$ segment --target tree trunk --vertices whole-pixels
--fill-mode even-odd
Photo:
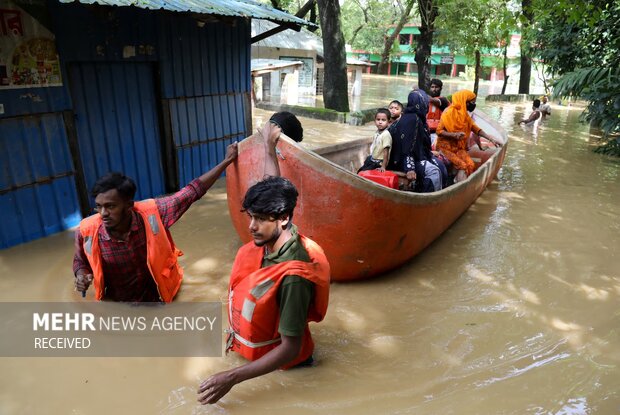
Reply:
[[[504,95],[506,91],[509,75],[508,77],[507,70],[507,53],[508,43],[507,41],[504,45],[503,52],[503,68],[504,78],[501,95]]]
[[[476,95],[478,94],[479,82],[480,75],[481,69],[481,57],[480,50],[476,48],[475,53],[475,78],[473,91]]]
[[[520,44],[520,77],[518,94],[529,94],[529,90],[531,78],[531,70],[532,66],[531,55],[531,49],[528,41],[522,36]],[[523,15],[525,18],[522,25],[522,33],[526,33],[533,22],[532,0],[522,0],[521,2]]]
[[[419,12],[421,18],[420,35],[417,41],[415,58],[418,68],[418,87],[426,91],[430,91],[430,60],[434,29],[434,24],[438,11],[436,5],[433,4],[434,0],[418,0]]]
[[[340,20],[340,6],[338,0],[318,0],[319,14],[321,25],[324,53],[324,82],[323,95],[325,108],[331,109],[342,112],[349,112],[347,68],[344,36],[341,29]]]
[[[409,19],[415,0],[407,0],[406,6],[393,32],[390,36],[386,37],[381,55],[381,60],[378,67],[377,72],[380,74],[387,74],[387,70],[390,57],[390,52],[394,43],[394,41],[399,34],[403,27]]]

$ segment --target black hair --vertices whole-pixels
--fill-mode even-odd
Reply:
[[[303,139],[303,128],[300,122],[295,115],[289,112],[285,111],[281,111],[273,114],[269,120],[281,128],[283,133],[292,139],[297,142],[301,142]]]
[[[134,181],[130,178],[118,172],[110,172],[99,178],[95,183],[91,191],[92,198],[98,195],[113,189],[116,189],[122,198],[129,201],[133,200],[137,189]]]
[[[533,105],[535,108],[539,108],[541,103],[542,102],[538,99],[534,99],[533,101]]]
[[[388,120],[391,118],[391,114],[389,110],[385,108],[381,108],[377,110],[375,114],[375,119],[378,114],[382,114],[386,115],[386,116]]]
[[[404,109],[404,108],[403,104],[399,101],[398,100],[394,100],[389,103],[389,106],[393,104],[396,104],[402,108],[400,109]]]
[[[440,79],[434,78],[430,80],[430,85],[436,85],[440,87],[440,89],[443,88],[443,83]]]
[[[246,193],[242,205],[242,211],[257,214],[267,215],[274,218],[280,218],[285,215],[289,215],[289,220],[292,220],[293,212],[297,202],[298,192],[294,185],[287,179],[280,177],[269,177],[250,187]]]

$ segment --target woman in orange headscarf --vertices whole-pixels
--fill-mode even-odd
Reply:
[[[476,96],[472,91],[466,90],[462,90],[452,94],[452,105],[447,108],[442,114],[437,130],[437,150],[441,151],[445,157],[449,159],[453,166],[458,171],[454,182],[462,181],[472,173],[475,169],[475,165],[468,153],[467,145],[471,132],[474,131],[474,138],[480,149],[484,151],[488,148],[480,143],[480,137],[484,137],[491,142],[498,148],[503,144],[497,139],[488,135],[475,124],[468,112],[472,112],[475,108],[476,104]]]

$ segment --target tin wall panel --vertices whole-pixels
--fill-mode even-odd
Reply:
[[[156,61],[158,53],[157,42],[156,11],[146,11],[128,7],[120,8],[113,8],[96,5],[66,4],[50,1],[48,5],[52,16],[56,23],[55,30],[58,52],[66,62],[83,61],[130,61]]]
[[[136,199],[143,199],[164,194],[164,186],[159,125],[155,99],[155,88],[151,63],[79,63],[70,66],[70,73],[78,139],[87,188],[90,189],[99,177],[109,172],[119,171],[134,179],[138,188]]]
[[[250,92],[250,35],[251,31],[249,19],[237,19],[233,22],[208,22],[201,27],[198,20],[188,15],[172,16],[160,15],[160,37],[158,42],[161,60],[162,85],[164,98],[175,98],[214,95],[229,93]]]
[[[11,220],[3,220],[0,229],[0,248],[4,248],[54,233],[76,225],[81,218],[74,180],[74,170],[67,142],[66,134],[61,114],[45,114],[39,115],[1,120],[0,151],[0,211],[3,217]]]
[[[241,141],[246,135],[244,124],[243,111],[238,110],[243,107],[243,96],[238,94],[179,99],[171,101],[170,108],[173,135],[175,145],[178,149],[179,175],[181,186],[215,166],[224,158],[227,145],[235,141]]]

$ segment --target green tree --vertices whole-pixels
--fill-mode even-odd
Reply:
[[[474,59],[475,65],[475,75],[473,92],[477,94],[481,69],[481,56],[483,51],[488,52],[496,50],[500,41],[506,34],[502,25],[497,23],[503,20],[507,9],[507,3],[503,0],[479,0],[475,2],[464,0],[447,0],[442,3],[439,10],[441,26],[440,40],[449,46],[453,51]]]
[[[364,50],[373,53],[377,53],[381,52],[384,39],[389,28],[396,20],[398,16],[394,5],[385,0],[345,0],[342,6],[342,27],[346,42],[354,49]]]
[[[600,126],[606,137],[610,138],[609,143],[602,151],[611,151],[620,156],[620,1],[596,1],[538,0],[537,10],[537,23],[532,35],[536,41],[536,50],[555,80],[553,93],[557,96],[567,97],[571,96],[584,98],[588,103],[587,107],[582,116],[584,120]]]
[[[396,4],[398,5],[400,11],[400,15],[392,33],[388,35],[385,39],[381,53],[381,60],[378,67],[378,72],[383,74],[387,73],[391,51],[393,50],[394,43],[400,32],[404,26],[411,18],[411,13],[415,4],[415,0],[406,0],[404,6],[400,0],[396,0]]]

